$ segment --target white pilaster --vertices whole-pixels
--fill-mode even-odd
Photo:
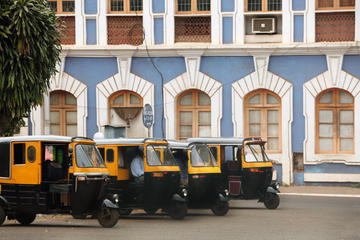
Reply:
[[[290,43],[291,41],[292,32],[291,32],[293,21],[291,13],[291,8],[290,10],[291,5],[290,4],[290,0],[282,0],[282,35],[283,43]]]
[[[355,41],[360,41],[360,1],[355,1]]]
[[[235,44],[244,44],[245,34],[245,26],[244,7],[244,2],[242,1],[238,1],[234,0],[235,2],[235,19],[234,23],[235,27],[235,30],[233,34],[235,35]]]
[[[211,0],[211,40],[212,44],[220,44],[221,34],[220,28],[221,20],[221,16],[220,1],[216,0]]]
[[[306,12],[304,16],[304,21],[305,31],[304,41],[308,43],[316,42],[315,41],[315,19],[316,21],[315,14],[315,7],[316,1],[312,0],[306,0],[306,4],[307,8]]]
[[[86,43],[84,42],[85,36],[85,28],[84,30],[85,22],[85,18],[83,13],[84,9],[83,0],[75,0],[75,39],[76,45],[83,45]]]
[[[169,1],[165,0],[165,9],[164,28],[164,43],[168,45],[173,45],[175,41],[175,21],[174,17],[175,11],[175,1]]]
[[[104,46],[107,45],[107,15],[106,17],[107,11],[107,1],[100,1],[102,0],[98,1],[98,21],[97,25],[98,39],[98,45]]]
[[[153,25],[152,8],[151,1],[149,0],[145,1],[143,1],[143,29],[145,34],[145,38],[146,44],[153,44],[152,42],[153,36],[152,36],[154,31],[153,30]]]

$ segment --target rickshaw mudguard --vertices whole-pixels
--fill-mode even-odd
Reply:
[[[182,197],[178,194],[175,194],[172,196],[172,200],[179,202],[186,202],[186,199]]]
[[[0,206],[2,206],[5,210],[6,208],[6,210],[10,208],[9,202],[2,196],[0,196]]]
[[[114,204],[111,200],[107,199],[104,199],[102,203],[102,205],[103,205],[109,208],[117,209],[119,208],[117,204]]]
[[[275,194],[279,193],[279,191],[270,186],[268,187],[267,188],[266,192],[274,193]]]

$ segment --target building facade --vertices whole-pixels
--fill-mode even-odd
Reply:
[[[24,132],[31,134],[54,134],[91,137],[99,131],[109,137],[165,137],[169,139],[183,139],[189,137],[237,137],[260,136],[267,140],[267,149],[269,156],[275,163],[278,180],[285,184],[352,184],[360,181],[360,55],[360,2],[353,0],[48,0],[50,6],[58,15],[65,26],[62,39],[63,49],[57,75],[52,80],[51,86],[42,106],[33,110]],[[154,124],[149,131],[143,126],[141,112],[144,104],[150,104],[154,111]]]

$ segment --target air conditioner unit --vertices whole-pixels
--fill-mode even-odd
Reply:
[[[252,18],[252,33],[271,33],[275,33],[275,18]]]

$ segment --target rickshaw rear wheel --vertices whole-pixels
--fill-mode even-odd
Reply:
[[[6,214],[2,206],[0,206],[0,226],[3,224],[6,218]]]
[[[275,209],[279,206],[280,202],[280,198],[279,198],[278,194],[267,192],[265,195],[264,200],[264,204],[267,209]]]
[[[22,225],[29,225],[35,220],[36,216],[36,214],[34,213],[27,213],[23,212],[21,213],[17,213],[16,216],[16,220]]]
[[[120,216],[126,216],[130,215],[133,209],[119,209],[119,212]]]
[[[105,207],[101,207],[99,210],[98,217],[98,221],[102,227],[106,228],[110,228],[116,225],[118,221],[119,217],[119,213],[118,209],[116,209]]]
[[[227,202],[217,201],[215,205],[211,208],[212,212],[217,216],[223,216],[227,214],[229,210],[229,203]]]
[[[184,202],[178,202],[174,201],[170,206],[168,210],[168,213],[171,218],[179,220],[184,219],[187,214],[187,204]]]

